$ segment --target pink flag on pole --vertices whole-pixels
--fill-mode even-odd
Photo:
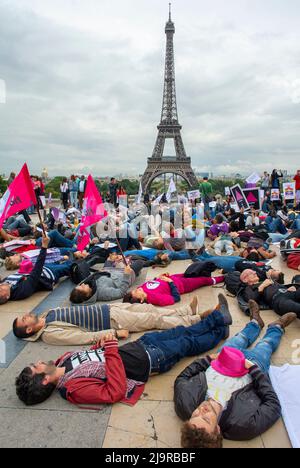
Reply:
[[[81,224],[84,228],[91,226],[97,223],[102,219],[107,216],[107,212],[105,210],[102,198],[99,192],[91,175],[88,178],[87,184],[85,192],[83,210]]]
[[[32,205],[37,205],[36,195],[34,191],[33,186],[29,173],[27,165],[25,163],[21,171],[11,184],[0,201],[0,227],[1,229],[5,221],[5,220],[17,213],[28,208]]]
[[[97,223],[102,219],[107,216],[107,212],[105,210],[102,198],[99,192],[91,175],[88,178],[87,184],[85,192],[81,224],[77,241],[77,247],[79,251],[83,251],[90,242],[90,234],[86,228],[87,228]]]
[[[79,234],[77,240],[77,250],[81,252],[85,250],[90,241],[90,234],[87,229],[81,226],[79,232]]]

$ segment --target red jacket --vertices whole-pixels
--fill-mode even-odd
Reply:
[[[300,254],[296,254],[298,253],[294,254],[290,254],[288,258],[288,262],[287,263],[289,268],[299,271],[300,263]]]
[[[294,178],[294,180],[296,183],[296,190],[299,191],[300,189],[300,176],[296,175]]]
[[[113,341],[111,342],[106,342],[104,348],[105,361],[106,379],[104,380],[89,378],[80,378],[71,380],[66,383],[64,387],[64,392],[67,400],[71,403],[77,405],[87,405],[110,404],[116,403],[120,401],[129,404],[135,404],[143,392],[145,386],[140,386],[136,388],[133,394],[128,400],[126,399],[127,389],[127,379],[123,363],[118,351],[118,342]],[[70,353],[67,353],[56,362],[56,365],[62,364]],[[96,349],[99,347],[95,346],[90,349]]]

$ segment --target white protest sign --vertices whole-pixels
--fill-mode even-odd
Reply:
[[[192,201],[196,200],[197,199],[201,198],[201,195],[199,190],[195,190],[193,191],[189,191],[188,194],[188,199]]]
[[[280,190],[278,189],[272,189],[271,192],[271,201],[279,201],[280,199]]]
[[[296,196],[296,186],[295,182],[291,183],[284,183],[283,186],[284,199],[287,200],[295,200]]]
[[[42,207],[45,208],[46,206],[46,197],[45,196],[41,196],[39,197],[42,204]]]
[[[261,180],[261,179],[260,175],[256,173],[252,173],[246,180],[247,183],[250,184],[257,184],[257,182]]]

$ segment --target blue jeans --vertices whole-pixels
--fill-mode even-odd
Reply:
[[[51,264],[47,265],[47,267],[53,274],[55,278],[55,283],[58,283],[61,278],[70,276],[70,270],[73,263],[74,262],[68,261],[67,261],[62,264]]]
[[[238,256],[234,257],[213,256],[205,252],[202,255],[194,257],[193,261],[194,260],[199,261],[209,261],[215,263],[216,266],[220,269],[222,269],[227,273],[231,271],[235,271],[235,266],[238,261],[243,260],[243,258]]]
[[[209,317],[195,325],[188,327],[181,326],[173,329],[162,332],[156,332],[145,334],[139,341],[150,355],[151,361],[151,373],[163,373],[167,372],[183,358],[194,356],[204,353],[212,349],[220,343],[224,338],[228,329],[225,325],[223,315],[219,312],[215,311]]]
[[[281,219],[279,218],[273,218],[270,216],[269,215],[266,219],[265,223],[268,231],[270,233],[274,233],[287,234],[287,232],[288,232]]]
[[[265,337],[252,349],[247,349],[255,343],[260,334],[261,330],[258,324],[252,321],[245,328],[245,329],[225,343],[220,350],[221,351],[224,346],[238,349],[244,353],[246,359],[258,365],[264,373],[268,373],[270,368],[272,355],[275,353],[279,346],[284,332],[279,326],[270,326],[267,331]]]
[[[73,248],[75,243],[74,240],[71,240],[67,239],[61,235],[58,231],[55,230],[48,233],[48,238],[49,236],[50,240],[49,248],[53,247],[62,248],[67,248],[71,249]],[[41,247],[42,243],[42,238],[38,238],[36,242],[36,246]]]
[[[297,219],[296,217],[291,227],[294,230],[300,230],[300,216],[297,216]]]
[[[272,241],[272,243],[276,243],[281,242],[281,241],[286,239],[289,235],[288,233],[284,235],[283,234],[269,233],[269,239],[273,240]]]
[[[164,251],[153,249],[150,249],[146,250],[138,250],[128,251],[124,253],[125,257],[135,255],[141,256],[146,259],[148,260],[152,260],[159,254],[163,253],[168,254],[171,260],[187,260],[191,259],[187,251],[174,252],[166,250]]]

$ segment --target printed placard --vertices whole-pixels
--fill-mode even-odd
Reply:
[[[252,173],[246,180],[247,183],[252,184],[257,184],[261,179],[260,175],[257,173]]]
[[[260,188],[255,188],[251,189],[243,189],[243,192],[245,196],[250,207],[255,209],[256,210],[261,210],[262,206],[262,200],[260,194]]]
[[[195,190],[193,191],[189,191],[188,194],[188,199],[192,201],[196,200],[197,199],[201,198],[201,195],[199,190]]]
[[[284,183],[283,186],[284,199],[287,200],[295,200],[296,196],[296,186],[295,182],[291,182],[293,183]]]
[[[280,189],[272,189],[271,192],[271,201],[279,201],[280,199]]]
[[[243,190],[239,184],[236,185],[230,188],[232,195],[234,198],[240,210],[243,208],[243,209],[248,210],[250,209],[250,207],[246,197],[243,191]]]

